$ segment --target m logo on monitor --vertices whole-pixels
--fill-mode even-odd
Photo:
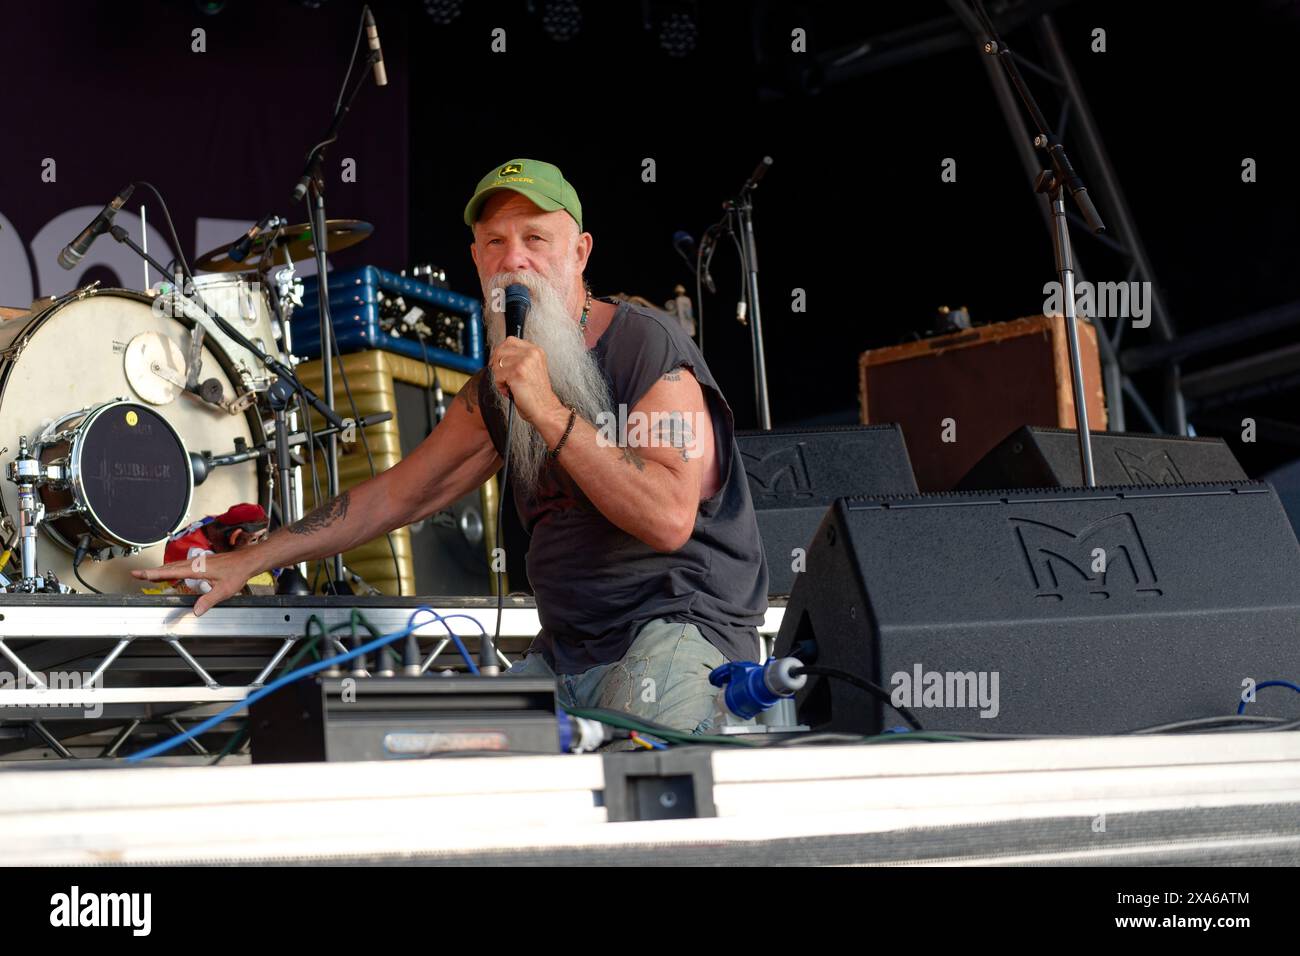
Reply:
[[[1039,521],[1014,517],[1009,519],[1038,597],[1053,600],[1084,596],[1106,598],[1126,592],[1143,597],[1159,596],[1162,592],[1156,585],[1157,579],[1150,557],[1131,514],[1121,513],[1098,520],[1075,532]]]
[[[761,457],[742,452],[742,463],[749,479],[752,495],[756,500],[761,496],[773,496],[779,494],[812,495],[812,484],[801,444],[793,444],[781,448]]]
[[[1158,451],[1148,458],[1118,447],[1115,452],[1117,462],[1123,470],[1128,479],[1128,483],[1149,485],[1164,484],[1184,484],[1184,479],[1176,465],[1165,451]]]

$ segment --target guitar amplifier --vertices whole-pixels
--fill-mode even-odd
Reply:
[[[490,572],[489,562],[492,543],[495,539],[498,481],[495,477],[439,514],[392,532],[393,549],[384,535],[344,553],[344,564],[384,594],[419,595],[466,596],[495,594],[495,575]],[[390,351],[372,350],[343,355],[343,366],[360,417],[392,411],[394,418],[364,430],[376,474],[391,467],[418,445],[433,427],[426,395],[436,376],[448,408],[470,376],[457,368],[423,364]],[[340,490],[346,490],[372,477],[360,432],[352,445],[339,445]],[[318,394],[323,394],[323,362],[302,362],[296,370],[304,383]],[[335,408],[346,418],[353,415],[337,359],[334,363]],[[304,503],[307,512],[318,505],[308,469],[303,469]],[[325,496],[325,462],[323,454],[316,454],[316,467]],[[323,419],[312,411],[313,428],[325,428]]]
[[[1020,426],[1074,427],[1075,421],[1070,369],[1063,318],[1034,316],[862,353],[859,363],[861,419],[864,423],[900,423],[920,491],[948,491],[998,443]],[[1078,325],[1090,430],[1104,432],[1106,421],[1095,328],[1080,321]]]
[[[341,354],[372,349],[389,351],[408,358],[470,373],[481,367],[486,356],[481,305],[479,300],[369,266],[329,275],[331,323]],[[303,304],[293,312],[290,324],[294,354],[303,358],[320,358],[319,283],[316,276],[303,277]],[[386,302],[400,296],[407,306],[421,309],[421,325],[399,322],[385,308]],[[426,331],[418,338],[413,330],[417,327]]]

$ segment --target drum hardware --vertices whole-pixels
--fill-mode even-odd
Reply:
[[[273,233],[262,233],[249,244],[249,258],[264,258],[281,249],[291,261],[305,261],[315,257],[317,250],[313,238],[313,226],[309,223],[298,223],[280,228]],[[327,220],[325,234],[329,251],[336,252],[361,242],[370,236],[374,227],[369,222],[347,219]],[[247,262],[230,259],[228,254],[239,242],[233,242],[211,250],[197,258],[194,264],[196,270],[219,273],[234,273],[255,271]]]
[[[258,281],[250,282],[242,275],[199,276],[181,289],[169,282],[158,283],[156,309],[174,318],[186,317],[219,345],[237,370],[239,388],[245,393],[264,393],[273,379],[260,357],[269,352],[283,354],[280,348],[283,332],[279,329],[265,288]],[[168,356],[156,351],[150,357],[164,367],[155,374],[168,378],[166,366],[170,365],[172,374],[179,375],[183,363],[187,375],[197,376],[198,371],[190,362],[168,361]],[[247,334],[248,338],[232,336],[223,322]],[[192,390],[195,384],[188,381],[177,384],[179,388]],[[245,402],[240,406],[226,409],[236,414],[249,403]],[[238,395],[231,401],[239,401],[243,395]],[[232,323],[226,316],[236,316]]]
[[[287,330],[290,316],[293,309],[301,306],[304,288],[301,279],[297,277],[292,261],[286,257],[286,266],[275,273],[275,286],[278,299],[280,316],[285,330]],[[287,353],[291,351],[286,340],[285,349]]]
[[[229,414],[238,414],[252,405],[256,398],[255,391],[248,391],[226,401],[220,380],[210,378],[196,386],[189,385],[187,377],[180,376],[174,368],[153,358],[148,365],[149,372],[158,378],[177,389],[177,394],[185,394],[196,400],[224,409]]]
[[[213,455],[206,453],[201,456],[207,468],[228,466],[268,456],[275,453],[275,444],[273,440],[248,448],[240,448],[222,455]],[[353,422],[345,422],[342,427],[328,426],[313,431],[313,437],[318,439],[349,430],[350,426],[357,428],[365,428],[391,420],[394,413],[386,411],[361,418]],[[304,432],[290,432],[286,430],[286,440],[290,449],[296,448],[308,442],[308,435]]]
[[[358,588],[357,594],[364,596],[382,596],[383,592],[376,588],[368,582],[360,575],[345,565],[344,570],[348,580]]]
[[[70,589],[60,583],[51,570],[42,576],[38,574],[36,556],[36,538],[39,526],[45,517],[45,506],[36,497],[37,486],[47,480],[47,472],[32,453],[25,435],[20,435],[17,457],[8,465],[8,479],[18,486],[19,502],[18,534],[21,551],[22,576],[15,581],[6,578],[3,586],[6,591],[14,593],[68,593]],[[49,470],[62,479],[62,468],[56,465]]]
[[[291,366],[265,351],[261,339],[255,342],[248,339],[216,310],[208,306],[199,287],[204,282],[215,286],[219,280],[228,288],[244,281],[242,277],[206,276],[197,279],[187,276],[188,286],[194,297],[194,301],[173,286],[167,293],[172,297],[168,304],[172,309],[179,302],[197,322],[202,321],[195,313],[200,312],[214,323],[221,334],[256,359],[267,372],[285,381],[333,427],[327,433],[332,436],[345,428],[345,423],[329,403],[324,401],[298,379]],[[253,386],[257,382],[247,370],[247,366],[242,365],[250,390],[233,401],[245,408],[256,399]],[[337,495],[337,458],[331,455],[333,479],[331,484],[332,494]],[[122,233],[122,240],[139,255],[145,255],[140,248]],[[332,401],[332,391],[327,373],[326,389],[328,398]],[[115,227],[113,236],[119,238],[119,230]],[[324,272],[324,263],[318,263]],[[322,230],[327,236],[329,230]],[[282,515],[287,521],[289,515]]]

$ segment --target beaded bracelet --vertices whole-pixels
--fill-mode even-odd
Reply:
[[[549,452],[549,456],[552,460],[556,459],[567,440],[575,423],[576,417],[576,406],[571,404],[567,406],[571,413],[566,428],[562,437],[555,448]]]

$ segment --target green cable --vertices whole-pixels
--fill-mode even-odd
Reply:
[[[593,720],[623,729],[635,731],[674,743],[685,744],[720,744],[749,747],[762,746],[758,743],[738,737],[722,735],[704,735],[681,732],[650,721],[641,720],[632,716],[597,708],[586,709],[561,707],[570,716]]]

